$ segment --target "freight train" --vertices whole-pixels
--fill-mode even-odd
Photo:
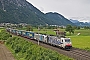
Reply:
[[[16,35],[24,37],[30,39],[35,40],[49,44],[55,46],[57,46],[64,49],[68,50],[72,48],[72,44],[70,40],[70,38],[62,37],[58,38],[57,36],[50,36],[42,34],[35,33],[30,31],[19,30],[15,29],[7,28],[6,30],[11,33]]]

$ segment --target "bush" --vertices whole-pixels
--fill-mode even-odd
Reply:
[[[3,29],[0,33],[0,40],[6,40],[10,37],[12,37],[12,35],[11,35],[7,32],[4,30]]]

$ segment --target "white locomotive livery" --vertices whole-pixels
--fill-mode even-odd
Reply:
[[[47,43],[48,44],[57,46],[61,48],[67,49],[71,49],[72,48],[72,44],[70,38],[63,37],[51,36],[46,35],[42,34],[35,33],[30,31],[19,30],[15,29],[7,28],[6,30],[11,33],[14,34],[18,35],[19,36],[20,36],[31,39],[40,41],[41,42]]]

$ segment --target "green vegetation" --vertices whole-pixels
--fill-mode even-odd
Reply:
[[[5,30],[5,28],[1,27],[0,28],[0,32],[3,30]]]
[[[80,36],[90,36],[90,30],[88,29],[84,30],[86,29],[79,29],[81,30],[76,30],[73,32],[75,33],[70,35],[68,31],[66,34],[66,36],[77,36],[78,33],[80,33],[79,37]],[[33,32],[45,33],[49,35],[51,34],[52,35],[56,35],[55,31],[53,30],[55,29],[41,29],[39,32],[38,29],[33,29]],[[64,32],[66,30],[64,29],[59,29],[59,30]]]
[[[73,59],[66,57],[63,55],[61,55],[56,52],[49,49],[47,49],[32,43],[32,42],[27,41],[22,38],[18,37],[13,37],[9,38],[6,42],[6,44],[11,50],[12,48],[13,53],[17,60],[73,60]]]
[[[81,29],[79,30],[75,30],[75,34],[73,35],[77,35],[79,33],[81,34],[78,36],[90,36],[90,29]]]
[[[90,51],[90,36],[70,36],[72,43],[73,47],[74,47],[86,50]]]
[[[23,60],[28,59],[26,60],[32,59],[30,60],[34,59],[38,59],[41,60],[39,59],[50,60],[48,59],[55,60],[53,59],[57,60],[55,59],[62,60],[62,59],[67,60],[68,59],[69,60],[71,59],[62,55],[60,55],[56,52],[42,47],[27,41],[22,38],[17,37],[13,37],[9,38],[11,36],[7,34],[9,33],[4,33],[6,32],[1,29],[0,30],[2,30],[0,33],[1,33],[0,36],[0,40],[3,36],[5,41],[7,39],[6,44],[9,48],[10,49],[11,49],[13,53],[17,60]],[[73,47],[74,47],[82,49],[89,51],[90,51],[90,30],[88,29],[78,29],[80,30],[75,30],[74,34],[69,35],[66,37],[70,37],[72,42]],[[54,33],[53,29],[40,29],[39,33],[47,33],[49,35],[50,34],[54,34],[55,36],[55,31]],[[38,29],[34,28],[33,30],[34,32],[38,32]],[[60,31],[65,31],[65,29],[60,29]],[[76,35],[79,33],[80,33],[80,35]],[[67,33],[68,35],[68,32]],[[6,37],[7,35],[7,38]]]
[[[26,27],[26,31],[33,31],[33,30],[32,26],[28,25]]]
[[[32,43],[32,42],[27,41],[24,39],[20,37],[15,37],[17,36],[10,37],[11,35],[4,30],[3,29],[0,33],[0,35],[3,35],[1,36],[0,37],[0,38],[4,38],[2,39],[6,40],[6,43],[5,43],[7,47],[11,50],[13,54],[16,59],[17,60],[74,60],[63,55],[59,54],[56,52],[49,49],[47,49]]]
[[[75,34],[74,33],[74,29],[71,25],[67,25],[65,31],[69,32],[71,36],[71,33]]]
[[[33,30],[33,32],[37,32],[49,35],[56,35],[56,31],[55,33],[54,29],[58,29],[56,28],[58,27],[44,26],[39,27],[41,29],[37,29],[39,28],[37,27],[32,27],[31,25],[31,30]],[[77,27],[71,27],[75,30],[71,31],[74,32],[70,34],[68,30],[68,32],[66,32],[66,36],[77,36],[78,34],[79,33],[80,33],[79,36],[90,36],[90,29],[86,29],[82,28],[79,29],[79,27],[75,28]],[[59,29],[59,31],[64,32],[65,32],[65,29],[63,28],[58,28]],[[29,30],[25,27],[21,28],[18,29],[20,30]],[[70,30],[70,29],[69,28],[69,30]]]
[[[42,34],[52,35],[56,35],[56,34],[53,29],[41,29],[39,32],[38,29],[33,29],[33,32],[44,33]]]
[[[12,37],[12,35],[11,35],[3,29],[0,29],[0,40],[6,40],[10,37]]]

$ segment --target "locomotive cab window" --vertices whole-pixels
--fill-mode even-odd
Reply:
[[[70,42],[70,39],[65,39],[65,42]]]

